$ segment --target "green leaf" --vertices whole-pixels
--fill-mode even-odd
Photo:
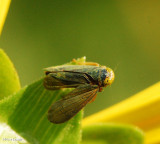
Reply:
[[[136,127],[128,125],[115,124],[99,123],[100,124],[96,124],[85,126],[83,129],[83,131],[82,144],[97,144],[95,143],[102,144],[143,144],[144,136],[143,132],[139,129]]]
[[[65,89],[53,91],[49,91],[45,89],[44,90],[43,82],[43,78],[38,81],[20,90],[19,92],[0,101],[0,112],[1,114],[0,121],[3,122],[7,123],[14,131],[27,140],[28,143],[35,144],[78,144],[80,141],[81,135],[80,131],[81,127],[82,112],[79,113],[73,118],[67,122],[62,124],[54,124],[49,122],[47,118],[47,112],[51,104],[59,99],[66,94],[72,90],[70,89]],[[79,61],[83,61],[85,59],[81,58],[83,59],[79,59]],[[71,63],[69,64],[73,64],[75,63]]]
[[[0,100],[14,93],[15,92],[17,92],[20,88],[20,84],[18,76],[16,71],[12,63],[9,58],[4,52],[1,48],[0,51]]]

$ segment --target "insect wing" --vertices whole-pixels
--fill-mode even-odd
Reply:
[[[77,72],[85,72],[89,70],[87,69],[91,69],[92,70],[96,67],[98,66],[83,65],[63,65],[63,66],[49,67],[44,69],[45,72],[58,72],[62,71],[60,72],[64,71]]]
[[[67,95],[60,100],[59,100],[53,104],[51,106],[48,112],[48,119],[50,122],[58,124],[58,123],[62,123],[67,121],[79,112],[86,104],[92,100],[98,91],[98,87],[97,85],[93,85],[85,84],[85,85],[77,87],[77,88]]]
[[[90,83],[90,81],[88,77],[84,74],[83,73],[71,72],[67,72],[63,71],[65,72],[59,72],[49,73],[44,79],[44,84],[45,88],[50,90],[54,90],[62,88],[69,88],[78,87],[78,86],[83,84]]]

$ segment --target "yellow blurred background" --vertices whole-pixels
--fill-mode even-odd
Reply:
[[[48,0],[44,1],[40,0],[15,0],[17,1],[12,1],[6,21],[3,30],[0,41],[0,47],[4,49],[13,62],[18,72],[22,86],[24,86],[44,76],[43,68],[50,66],[60,65],[64,63],[68,62],[74,58],[78,58],[83,56],[87,56],[87,61],[97,62],[112,68],[115,72],[115,82],[109,87],[105,88],[103,92],[98,94],[96,100],[85,109],[85,116],[92,114],[112,105],[138,92],[159,81],[160,77],[160,1],[156,0],[150,1],[129,1],[125,0],[121,1],[108,1],[102,0],[98,1],[94,0],[83,0],[79,1],[71,0],[68,1],[64,0]]]

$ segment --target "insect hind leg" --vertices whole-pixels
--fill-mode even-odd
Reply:
[[[72,62],[78,65],[89,65],[96,66],[100,66],[100,64],[93,62],[79,62],[75,59],[73,59]]]

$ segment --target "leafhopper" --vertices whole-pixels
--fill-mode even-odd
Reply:
[[[57,124],[66,122],[67,121],[77,114],[80,110],[86,106],[86,104],[92,102],[96,98],[97,92],[101,92],[103,88],[113,83],[115,76],[113,70],[105,66],[100,66],[99,64],[90,62],[85,62],[87,63],[81,63],[81,65],[66,65],[54,67],[50,67],[45,69],[45,73],[46,77],[44,79],[44,87],[49,90],[57,90],[63,88],[76,88],[68,94],[64,96],[59,100],[52,104],[48,112],[48,120],[53,123]]]

